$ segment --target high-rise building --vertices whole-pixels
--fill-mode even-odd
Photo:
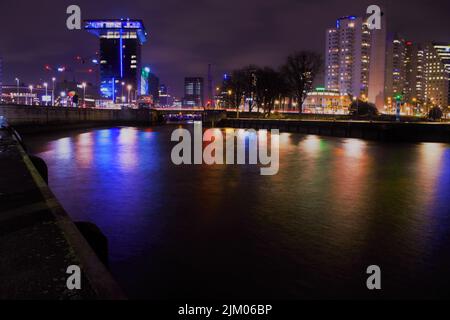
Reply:
[[[334,29],[328,29],[326,33],[326,43],[325,66],[325,85],[327,90],[339,91],[340,85],[340,54],[341,50],[340,47],[339,34],[337,29],[333,28]]]
[[[367,23],[359,17],[349,16],[338,19],[336,23],[336,28],[328,29],[326,39],[326,62],[325,79],[326,89],[330,91],[338,91],[340,95],[348,95],[373,102],[380,111],[385,107],[394,108],[396,99],[400,98],[402,102],[402,111],[426,112],[432,106],[439,106],[445,108],[449,105],[450,97],[449,79],[450,75],[450,44],[432,43],[425,45],[415,44],[394,33],[387,35],[387,18],[383,12],[382,18],[382,29],[369,30]]]
[[[411,100],[417,101],[417,97],[416,84],[418,71],[417,66],[418,46],[413,44],[411,41],[405,41],[405,63],[404,61],[405,76],[404,97],[405,101],[413,101]]]
[[[424,81],[424,101],[427,109],[431,106],[438,106],[446,109],[449,105],[449,88],[450,66],[450,44],[431,43],[424,46],[423,55],[424,63],[423,67]]]
[[[386,72],[386,101],[388,106],[393,106],[396,95],[401,95],[404,103],[419,108],[423,103],[424,94],[423,93],[424,85],[423,62],[423,50],[422,46],[411,41],[406,41],[398,37],[392,39],[392,44],[388,47],[387,54],[389,63]]]
[[[407,68],[408,60],[411,59],[407,54],[407,50],[406,41],[397,34],[389,34],[387,41],[386,60],[385,91],[385,95],[389,101],[395,101],[394,97],[400,95],[404,95],[408,90],[406,81],[407,77]]]
[[[405,41],[401,37],[395,36],[389,38],[386,54],[387,59],[386,70],[386,104],[392,108],[395,103],[395,97],[399,95],[405,105],[413,106],[416,111],[428,111],[431,106],[447,107],[449,103],[449,85],[450,63],[450,45],[431,43],[424,45],[415,44],[410,41]]]
[[[159,105],[165,107],[172,106],[173,102],[167,86],[163,84],[160,85],[159,94]]]
[[[380,111],[384,109],[385,103],[385,76],[386,60],[387,40],[386,42],[387,34],[387,21],[386,12],[383,12],[381,19],[381,29],[375,29],[370,31],[371,42],[370,55],[370,62],[369,73],[370,73],[368,89],[368,101],[375,104],[375,105]]]
[[[184,96],[183,105],[187,107],[193,107],[204,106],[204,79],[201,77],[186,77],[184,84]]]
[[[100,92],[102,97],[109,99],[115,100],[120,97],[121,83],[124,82],[127,86],[131,86],[133,91],[139,92],[140,87],[141,59],[141,45],[146,42],[148,35],[141,20],[121,19],[119,20],[89,20],[85,22],[85,29],[91,33],[97,35],[100,39],[99,63],[100,65]]]
[[[159,78],[153,73],[151,73],[150,72],[148,82],[149,80],[149,94],[152,95],[153,99],[153,100],[156,104],[159,100],[159,95],[160,83]]]
[[[338,90],[341,95],[350,95],[356,97],[368,96],[369,76],[371,36],[367,23],[361,18],[354,16],[348,16],[337,19],[335,28],[328,29],[326,35],[326,50],[325,59],[326,67],[325,82],[327,90]]]

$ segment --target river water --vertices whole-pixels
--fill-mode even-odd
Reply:
[[[261,177],[259,167],[253,165],[175,166],[170,159],[171,148],[176,144],[170,141],[174,125],[146,128],[121,127],[52,133],[26,136],[25,140],[30,151],[44,158],[49,168],[49,186],[74,220],[95,222],[109,239],[111,272],[130,298],[172,299],[197,298],[267,298],[286,299],[309,298],[377,298],[450,297],[450,145],[434,143],[401,144],[284,133],[280,134],[280,167],[278,175]],[[366,267],[377,264],[381,269],[381,291],[369,291],[366,286]]]

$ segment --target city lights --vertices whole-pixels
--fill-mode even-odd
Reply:
[[[144,316],[150,319],[262,319],[291,320],[317,316],[329,309],[335,318],[337,308],[312,305],[312,313],[303,306],[311,301],[376,301],[361,313],[353,307],[344,315],[355,314],[359,319],[375,312],[385,300],[444,300],[450,298],[450,66],[449,1],[382,1],[377,5],[354,1],[185,1],[80,1],[72,2],[49,0],[45,2],[3,2],[0,8],[0,127],[0,300],[106,301],[143,300]],[[59,311],[43,303],[44,314],[94,316],[79,303]],[[100,303],[103,318],[106,310],[127,305]],[[38,316],[38,309],[14,306],[11,315],[28,308]],[[122,313],[133,320],[131,312]],[[379,312],[386,318],[391,312]]]

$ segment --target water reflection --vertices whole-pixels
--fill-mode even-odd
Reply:
[[[320,137],[315,135],[309,135],[301,142],[300,146],[301,150],[302,150],[310,155],[314,156],[318,155],[318,151],[319,152],[321,147],[322,141]]]
[[[345,152],[345,156],[346,156],[359,159],[363,157],[367,143],[366,141],[355,139],[345,139],[343,147]]]
[[[58,159],[62,160],[66,160],[71,159],[72,155],[72,151],[73,145],[71,139],[72,138],[62,138],[58,140],[54,143],[54,147],[55,153]]]
[[[116,128],[25,138],[32,150],[44,158],[49,166],[51,188],[74,219],[92,221],[99,225],[109,238],[112,271],[130,296],[144,298],[236,298],[371,297],[364,286],[366,266],[377,263],[382,267],[385,286],[383,295],[389,297],[443,297],[448,292],[445,283],[450,283],[450,237],[450,216],[448,200],[450,196],[450,146],[446,144],[385,144],[354,139],[343,139],[280,133],[280,170],[276,176],[260,176],[259,166],[250,165],[174,166],[170,160],[170,136],[176,125],[148,129]],[[258,137],[241,129],[241,134],[246,136],[246,147]],[[265,135],[260,132],[256,134],[264,139]]]

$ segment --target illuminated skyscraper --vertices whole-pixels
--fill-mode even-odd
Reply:
[[[160,84],[159,95],[159,105],[162,106],[166,107],[168,106],[172,106],[173,102],[173,100],[169,92],[169,88],[166,85],[162,84],[161,86]]]
[[[183,105],[187,107],[204,106],[204,79],[201,77],[186,77],[185,80],[185,92],[184,101]]]
[[[403,102],[412,106],[416,112],[419,112],[425,104],[425,82],[426,84],[425,66],[424,47],[420,44],[409,41],[405,41],[405,60],[404,64],[405,68],[405,80],[403,94]],[[387,96],[388,104],[392,104],[394,98],[391,96]]]
[[[407,54],[407,48],[405,40],[397,34],[389,34],[387,41],[386,59],[385,92],[385,96],[393,101],[395,101],[394,97],[398,95],[405,95],[408,91],[406,80],[407,65],[410,57]]]
[[[100,50],[99,54],[100,74],[100,92],[102,97],[114,100],[120,96],[121,84],[123,81],[127,86],[131,85],[133,91],[141,89],[141,45],[147,41],[148,35],[141,20],[122,19],[118,20],[89,20],[85,22],[85,29],[91,33],[97,35],[100,39]]]
[[[367,96],[369,76],[370,50],[370,33],[366,24],[361,17],[349,16],[340,18],[336,22],[336,28],[328,29],[326,36],[326,72],[325,77],[327,90],[337,90],[343,95],[349,94],[358,97],[363,95]]]
[[[428,107],[433,106],[438,106],[446,109],[449,105],[449,88],[450,66],[450,44],[435,43],[425,45],[423,54],[424,54],[424,98]]]

